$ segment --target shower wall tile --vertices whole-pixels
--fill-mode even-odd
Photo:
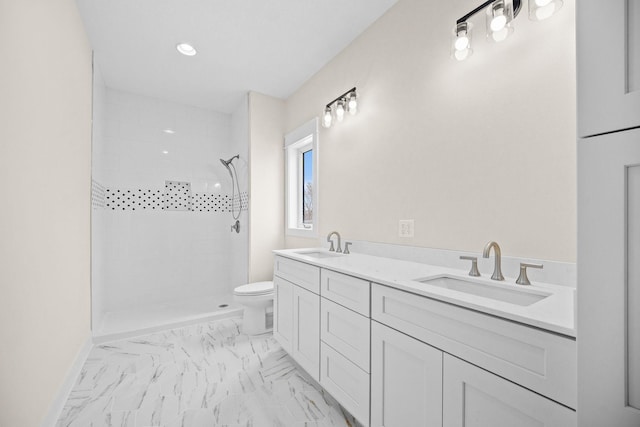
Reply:
[[[103,103],[94,136],[94,153],[92,169],[100,173],[99,184],[104,188],[104,205],[96,199],[95,209],[101,211],[94,218],[94,229],[100,231],[102,237],[93,242],[93,264],[99,267],[93,277],[94,295],[99,295],[100,303],[93,305],[103,312],[116,311],[147,303],[161,303],[202,296],[230,293],[234,286],[244,283],[231,269],[246,269],[247,245],[235,243],[247,235],[231,233],[232,180],[229,174],[218,160],[240,153],[237,170],[242,194],[236,197],[236,203],[242,206],[241,223],[247,221],[248,195],[248,170],[247,166],[248,140],[232,133],[232,116],[106,88],[99,100]],[[185,195],[176,188],[166,191],[166,181],[188,184],[187,198],[172,207],[170,197]],[[239,127],[248,127],[248,117],[240,117]],[[165,194],[169,194],[169,205],[165,205]],[[165,133],[170,128],[174,133]]]

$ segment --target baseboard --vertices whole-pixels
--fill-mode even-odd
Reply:
[[[68,371],[63,383],[57,393],[44,419],[41,424],[41,427],[54,427],[74,386],[88,356],[93,346],[93,342],[90,333],[77,355],[73,363]]]

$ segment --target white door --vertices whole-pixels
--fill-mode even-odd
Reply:
[[[640,126],[640,0],[581,0],[576,2],[578,103],[578,129],[580,137],[601,134]]]
[[[640,128],[581,140],[578,144],[578,352],[578,416],[580,427],[598,426],[640,427]]]
[[[475,366],[449,355],[444,354],[443,395],[443,426],[450,427],[566,427],[576,426],[576,412],[533,392]],[[613,424],[603,424],[600,426],[613,426]]]
[[[293,310],[294,314],[293,331],[293,338],[291,355],[310,376],[317,381],[319,381],[320,358],[320,296],[298,286],[294,286],[293,295]]]
[[[293,326],[293,294],[294,284],[274,275],[274,320],[273,331],[274,337],[286,352],[290,354],[292,350]]]
[[[423,427],[442,426],[442,352],[430,346],[376,322],[372,320],[371,335],[371,427]]]

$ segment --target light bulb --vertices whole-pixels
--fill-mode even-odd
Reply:
[[[512,4],[510,0],[496,0],[487,8],[486,15],[487,36],[489,40],[496,42],[500,42],[506,39],[513,31],[511,24],[514,17]]]
[[[463,21],[464,22],[458,22],[454,28],[452,33],[453,37],[452,41],[451,54],[452,58],[461,61],[470,56],[473,52],[471,48],[472,42],[472,34],[471,30],[472,28],[471,24]]]
[[[323,125],[326,129],[327,128],[331,127],[332,121],[332,115],[331,108],[327,106],[324,111],[323,118]]]
[[[505,27],[507,23],[507,17],[502,14],[495,16],[494,17],[491,21],[490,27],[493,32],[497,32],[505,28]]]
[[[459,51],[466,50],[469,46],[469,39],[466,35],[466,34],[457,37],[455,42],[454,45],[456,50]]]
[[[338,121],[341,122],[344,118],[345,109],[344,106],[345,103],[344,100],[340,100],[337,102],[336,111],[336,116]]]
[[[348,110],[351,115],[355,115],[357,112],[357,97],[355,92],[352,92],[350,95],[347,107]]]
[[[548,4],[552,2],[552,0],[535,0],[535,2],[536,6],[541,7],[547,6]]]

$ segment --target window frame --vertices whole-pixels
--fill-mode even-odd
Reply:
[[[285,234],[291,236],[314,238],[318,236],[318,215],[319,211],[318,196],[319,191],[318,174],[319,152],[318,145],[319,119],[316,117],[286,135],[284,143],[285,157]],[[312,175],[313,191],[312,198],[313,214],[311,224],[304,224],[303,201],[304,178],[303,173],[303,153],[313,149],[312,162]]]

